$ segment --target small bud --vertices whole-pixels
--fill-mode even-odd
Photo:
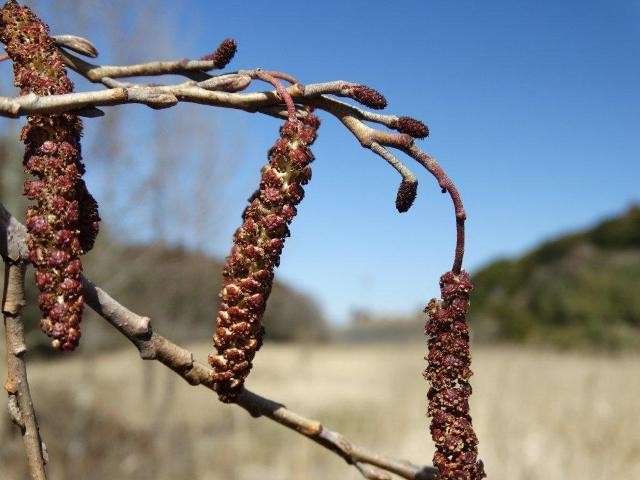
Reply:
[[[396,207],[399,212],[403,213],[409,210],[413,203],[416,197],[417,191],[417,181],[410,181],[403,179],[398,190],[396,200]]]
[[[229,38],[222,41],[221,43],[215,51],[201,58],[201,60],[209,61],[213,61],[214,68],[219,69],[224,69],[234,56],[237,50],[237,44],[235,40]]]
[[[369,87],[363,85],[347,86],[345,92],[347,96],[372,109],[384,109],[387,105],[387,100],[381,93]]]
[[[428,137],[429,133],[428,126],[419,120],[410,117],[402,116],[392,123],[391,127],[402,133],[407,134],[414,138],[424,138]]]

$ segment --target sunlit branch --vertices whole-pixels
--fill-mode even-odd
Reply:
[[[349,464],[355,465],[366,479],[386,479],[382,471],[390,472],[409,480],[428,480],[435,479],[436,470],[431,467],[420,467],[408,462],[379,454],[351,442],[341,434],[327,428],[318,421],[310,419],[288,409],[284,405],[244,389],[234,402],[255,417],[266,417],[286,427],[303,435],[340,456]],[[172,370],[192,385],[201,385],[213,390],[211,370],[208,366],[195,360],[192,353],[153,331],[150,319],[135,313],[120,304],[107,293],[83,276],[83,293],[86,303],[130,341],[138,350],[142,359],[158,361]],[[0,254],[7,258],[11,253],[19,256],[14,260],[27,261],[26,245],[27,230],[0,203]]]

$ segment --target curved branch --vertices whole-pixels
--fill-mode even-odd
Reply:
[[[265,75],[260,69],[242,71],[198,83],[190,82],[168,86],[146,86],[115,83],[122,86],[105,90],[39,97],[33,94],[17,97],[0,97],[0,115],[15,117],[24,115],[53,113],[130,103],[141,103],[155,109],[172,107],[180,102],[188,102],[281,116],[281,96],[275,91],[236,93],[214,90],[218,88],[224,90],[243,89],[249,85],[248,79]],[[441,189],[450,195],[455,209],[457,238],[455,256],[452,270],[457,274],[461,270],[464,251],[464,223],[466,216],[460,195],[455,185],[435,160],[416,146],[413,138],[410,134],[376,130],[363,122],[370,121],[397,129],[406,117],[376,114],[317,93],[334,90],[345,82],[328,82],[323,84],[313,84],[302,87],[297,83],[285,89],[294,102],[319,108],[335,116],[358,140],[363,147],[370,149],[384,158],[402,174],[405,180],[411,180],[407,173],[416,178],[402,163],[379,148],[386,147],[398,149],[415,159],[436,178]],[[292,108],[289,104],[286,115],[290,116]]]
[[[386,479],[384,471],[393,473],[408,480],[435,480],[436,470],[432,467],[421,467],[405,461],[395,459],[372,451],[351,442],[339,433],[325,427],[319,421],[307,418],[288,409],[284,405],[245,389],[239,395],[235,403],[255,417],[264,416],[310,439],[340,456],[349,464],[354,465],[366,479]],[[206,365],[195,360],[192,353],[167,339],[153,330],[149,318],[136,314],[120,304],[107,293],[83,276],[83,293],[86,303],[130,341],[138,350],[142,359],[159,361],[179,375],[191,385],[202,385],[213,391],[211,369]],[[12,252],[20,256],[14,260],[27,261],[25,245],[27,230],[0,204],[0,254],[6,257]]]

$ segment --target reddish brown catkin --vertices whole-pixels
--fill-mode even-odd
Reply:
[[[79,256],[92,248],[98,229],[99,216],[96,203],[81,177],[84,171],[80,153],[81,122],[77,116],[69,114],[30,115],[20,137],[26,145],[24,160],[25,170],[37,179],[25,181],[24,194],[36,203],[28,208],[26,222],[29,234],[28,243],[30,258],[35,267],[36,284],[40,290],[39,304],[42,314],[41,329],[50,337],[54,348],[70,351],[78,345],[83,302],[81,279],[82,266]],[[74,85],[67,77],[61,56],[48,32],[48,27],[29,9],[9,0],[0,10],[0,39],[5,45],[6,52],[13,61],[15,81],[22,95],[34,93],[40,96],[71,93]]]
[[[430,430],[436,446],[436,451],[433,461],[439,472],[438,480],[479,480],[486,477],[482,461],[478,459],[477,440],[469,412],[469,398],[471,391],[469,380],[472,374],[470,367],[469,332],[466,316],[469,304],[469,296],[472,286],[468,273],[463,271],[458,274],[447,272],[440,278],[441,299],[432,299],[425,310],[428,314],[425,332],[430,337],[428,341],[428,366],[424,374],[431,386],[428,392],[428,413],[432,420]]]
[[[224,268],[220,310],[217,317],[217,328],[213,339],[218,355],[209,355],[209,362],[214,369],[213,376],[215,389],[223,402],[231,402],[241,389],[245,379],[250,371],[255,353],[261,346],[264,331],[261,321],[272,284],[274,268],[278,266],[285,239],[289,234],[288,226],[296,214],[296,205],[302,200],[304,193],[302,186],[310,180],[311,170],[309,164],[314,159],[309,147],[315,141],[319,120],[310,113],[302,120],[289,120],[280,128],[280,137],[269,151],[269,163],[263,167],[259,188],[252,197],[250,205],[243,212],[243,224],[235,233],[233,246]]]

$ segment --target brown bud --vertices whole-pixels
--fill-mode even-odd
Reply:
[[[408,117],[402,116],[393,122],[391,126],[400,132],[407,134],[414,138],[425,138],[429,135],[429,131],[428,127],[424,123],[419,120]]]
[[[231,60],[234,57],[237,50],[237,44],[235,40],[229,38],[222,41],[221,43],[215,51],[201,58],[201,60],[209,60],[213,61],[214,68],[219,69],[223,69]]]

